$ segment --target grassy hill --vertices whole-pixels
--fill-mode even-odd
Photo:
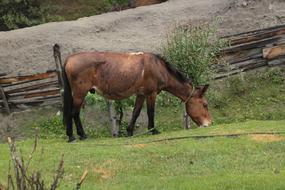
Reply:
[[[64,154],[65,175],[59,189],[73,189],[86,167],[89,173],[81,189],[177,189],[203,189],[220,190],[239,189],[250,190],[285,189],[284,179],[285,175],[285,120],[278,121],[250,121],[232,124],[217,125],[211,128],[203,128],[185,131],[168,132],[155,136],[144,136],[133,138],[126,138],[112,139],[108,138],[94,139],[68,144],[62,139],[50,139],[46,140],[40,139],[38,149],[31,164],[34,169],[40,169],[44,176],[51,176],[45,180],[50,181],[53,173],[62,154]],[[8,144],[0,144],[1,155],[0,159],[0,183],[5,184],[9,165]],[[164,140],[171,138],[190,137],[194,135],[214,135],[242,133],[251,133],[253,132],[282,132],[282,134],[254,135],[247,135],[232,137],[190,138]],[[26,140],[17,142],[17,145],[26,156],[32,149],[33,140]]]

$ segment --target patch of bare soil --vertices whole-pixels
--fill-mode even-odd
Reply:
[[[281,141],[285,140],[285,138],[282,136],[270,134],[259,134],[257,135],[250,135],[250,138],[255,141],[260,142],[272,142]]]
[[[146,144],[135,144],[131,145],[128,145],[128,147],[141,149],[146,147]]]
[[[98,179],[101,181],[102,181],[106,180],[114,176],[115,175],[114,171],[113,171],[109,169],[101,168],[98,168],[94,169],[94,175],[100,178]]]
[[[230,6],[226,9],[224,11],[221,15],[222,21],[220,27],[220,33],[226,35],[224,34],[229,34],[245,32],[251,30],[259,29],[269,27],[276,25],[285,24],[285,0],[234,0],[236,1],[231,1]]]
[[[113,177],[116,173],[116,169],[117,167],[112,165],[112,163],[115,161],[113,160],[107,160],[107,161],[103,163],[101,167],[97,167],[93,169],[94,176],[98,179],[99,179],[100,182],[107,180]],[[113,167],[110,167],[111,166]],[[110,169],[111,168],[113,169]]]

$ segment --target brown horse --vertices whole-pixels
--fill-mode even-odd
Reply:
[[[64,89],[64,120],[66,127],[66,132],[70,142],[74,140],[72,125],[72,119],[74,119],[78,134],[81,140],[85,139],[86,135],[82,127],[79,115],[82,104],[88,91],[94,91],[108,99],[115,100],[123,99],[131,96],[135,94],[136,98],[132,118],[127,129],[128,135],[132,137],[135,123],[140,113],[145,99],[147,104],[148,124],[148,129],[152,129],[153,134],[160,133],[154,127],[154,113],[156,97],[162,90],[167,91],[179,98],[185,103],[187,113],[198,126],[207,126],[211,124],[211,117],[208,111],[208,105],[207,101],[203,96],[209,85],[194,88],[190,81],[179,71],[168,63],[160,56],[149,53],[137,52],[139,53],[91,52],[84,52],[69,56],[66,61],[63,69]]]

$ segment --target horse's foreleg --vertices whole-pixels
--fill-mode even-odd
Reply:
[[[73,118],[76,126],[77,132],[77,133],[80,137],[80,140],[83,140],[87,138],[87,137],[83,129],[80,117],[80,111],[82,104],[84,100],[84,98],[82,97],[76,97],[75,95],[73,102]]]
[[[155,107],[155,103],[157,94],[155,93],[151,94],[151,95],[147,97],[147,106],[148,122],[148,129],[151,130],[152,134],[159,134],[160,132],[156,129],[154,127],[154,121]]]
[[[133,131],[134,129],[135,123],[141,111],[145,98],[145,97],[141,95],[137,95],[134,108],[133,111],[132,117],[128,127],[127,130],[127,132],[128,136],[132,136],[133,135]]]

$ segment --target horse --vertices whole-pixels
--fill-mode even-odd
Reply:
[[[80,118],[80,110],[86,96],[89,91],[93,91],[106,98],[112,100],[119,100],[127,98],[133,95],[136,95],[135,103],[131,119],[127,128],[127,135],[132,137],[135,123],[141,111],[144,102],[146,99],[148,120],[148,129],[154,134],[159,134],[158,130],[154,128],[154,118],[156,97],[162,91],[166,91],[179,98],[185,103],[187,113],[196,124],[201,127],[208,127],[211,123],[211,116],[208,110],[208,103],[204,95],[210,85],[199,86],[195,87],[187,77],[175,67],[168,62],[162,56],[150,53],[139,52],[135,53],[103,52],[96,52],[81,52],[68,56],[62,68],[62,74],[64,86],[63,101],[63,118],[66,129],[66,133],[68,137],[68,143],[76,140],[73,134],[72,121],[73,119],[76,126],[78,136],[83,140],[87,138],[82,126]]]

